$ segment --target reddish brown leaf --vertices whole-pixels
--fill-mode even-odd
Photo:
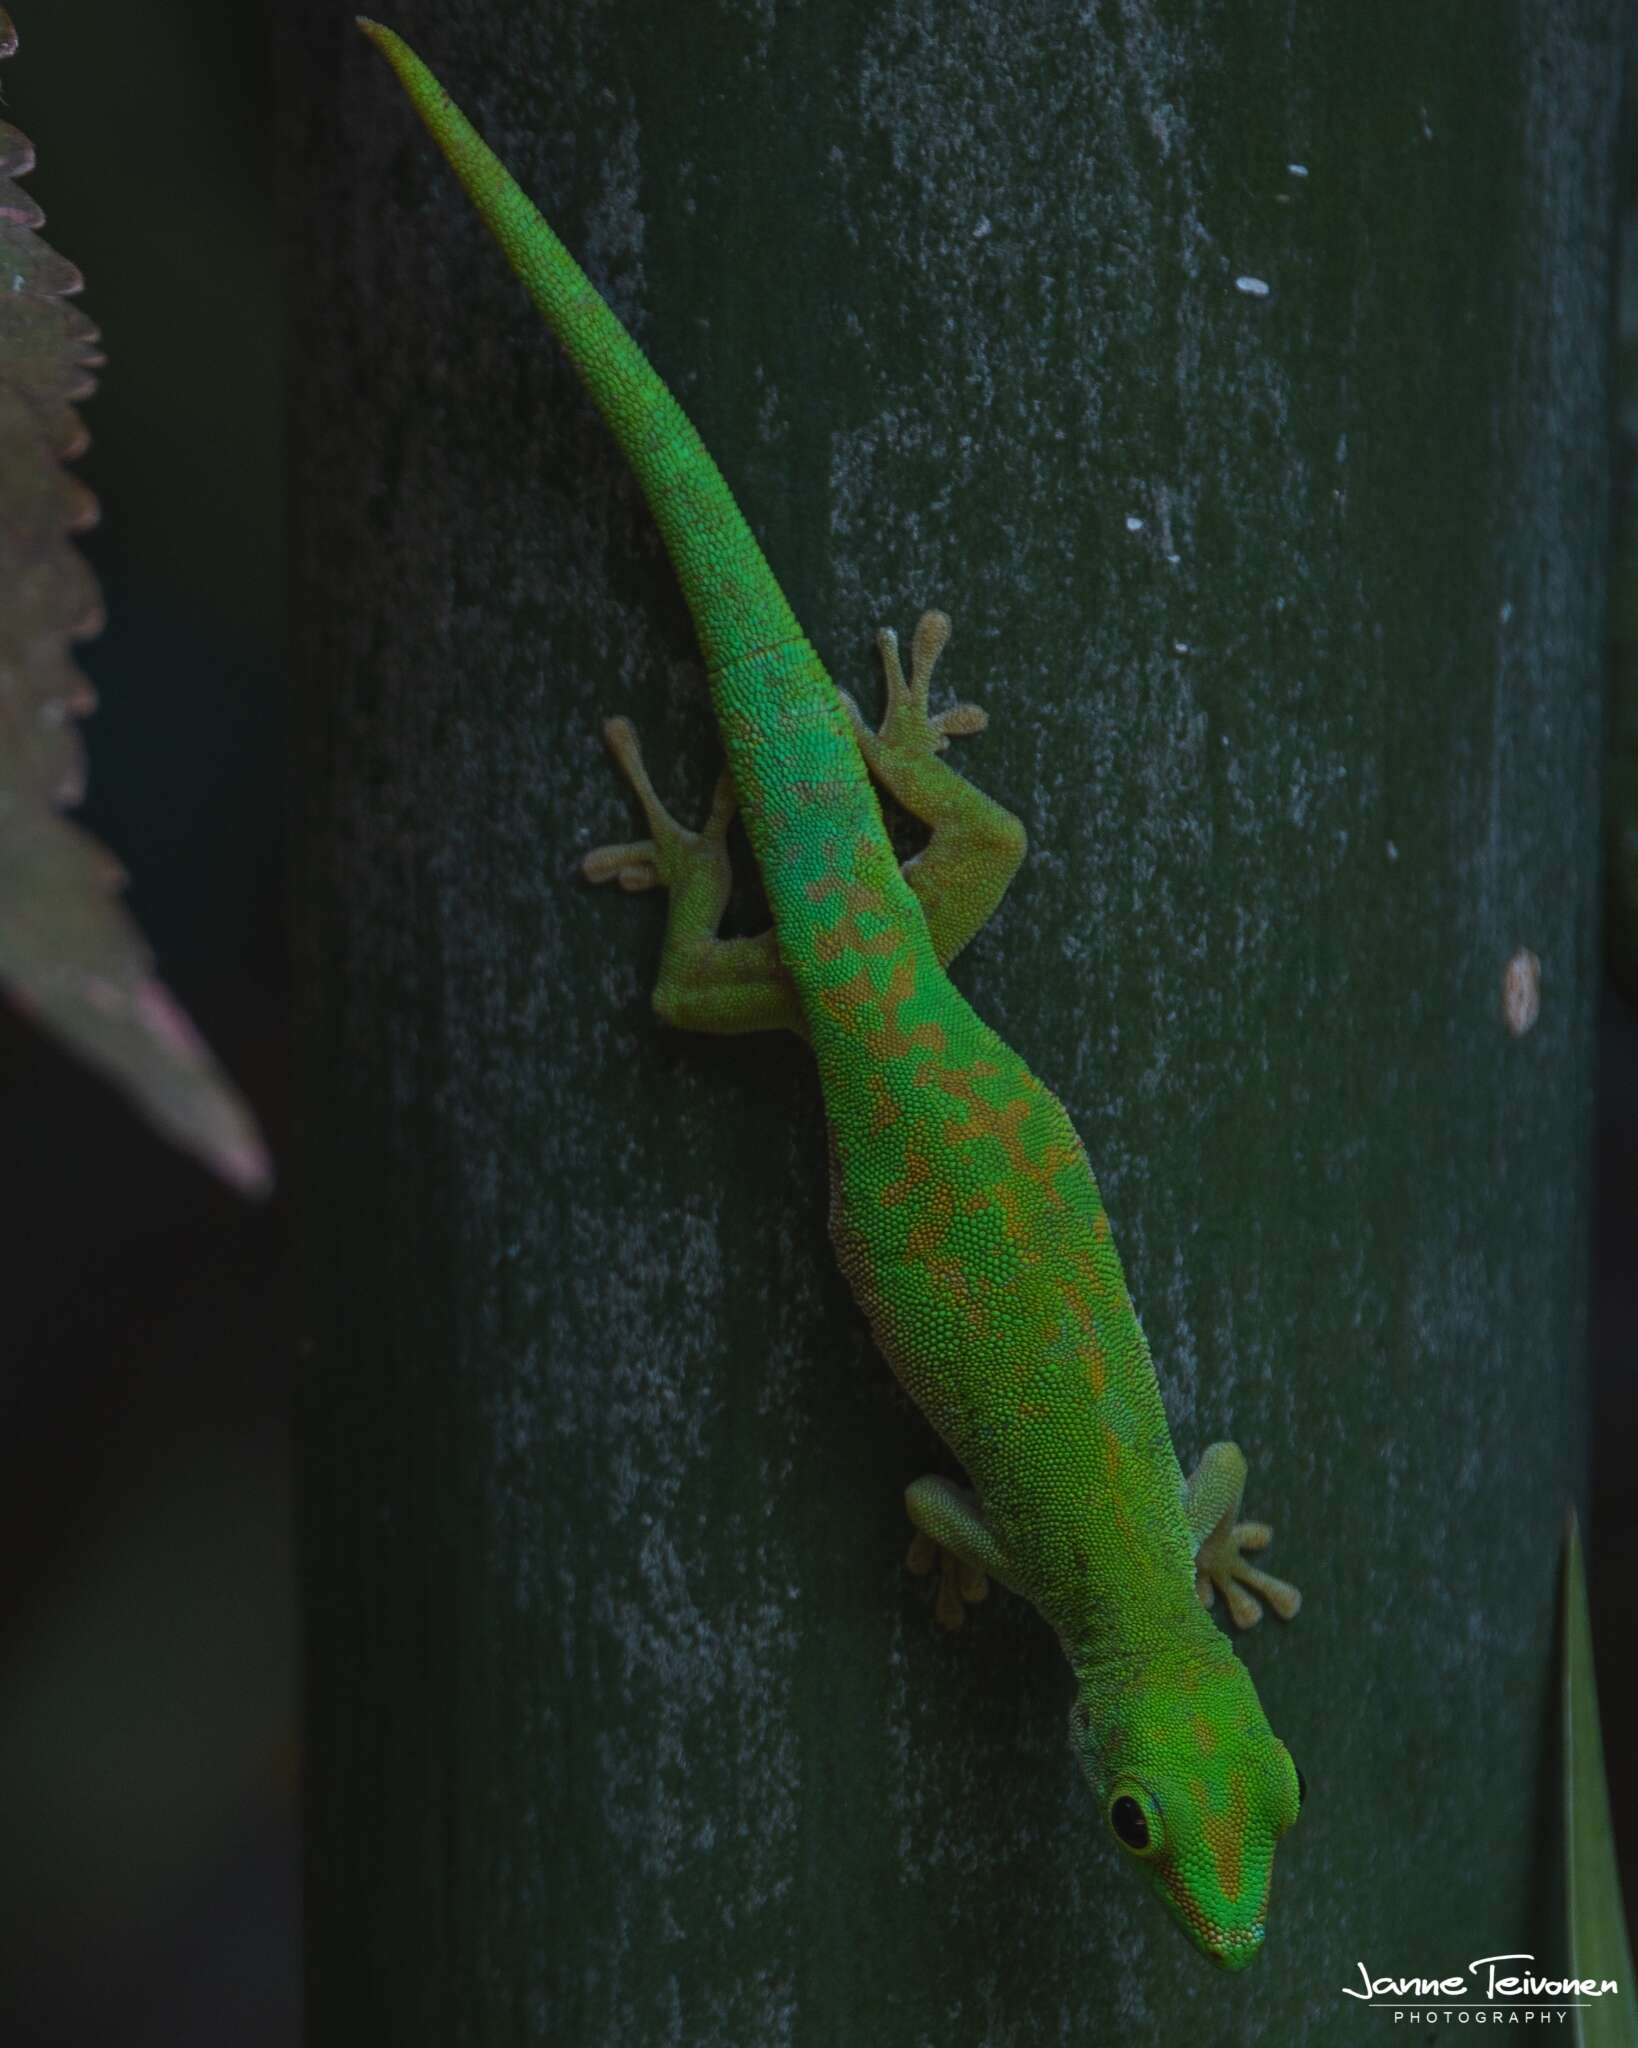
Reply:
[[[98,332],[66,299],[83,284],[78,271],[37,238],[41,212],[13,181],[33,167],[33,148],[16,129],[0,122],[0,981],[13,1004],[105,1074],[159,1130],[246,1193],[266,1191],[271,1165],[250,1112],[159,979],[143,935],[117,897],[124,875],[110,852],[59,813],[83,794],[85,764],[76,722],[96,701],[70,650],[102,626],[101,593],[70,537],[95,522],[96,500],[62,465],[82,451],[88,438],[73,406],[94,390]],[[17,49],[16,28],[0,6],[0,59]]]

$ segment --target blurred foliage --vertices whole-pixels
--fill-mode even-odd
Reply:
[[[1562,1613],[1563,1651],[1561,1711],[1565,1837],[1565,1873],[1570,1975],[1579,1980],[1615,1980],[1619,1993],[1573,2008],[1578,2048],[1638,2048],[1638,2023],[1631,2004],[1635,1991],[1605,1772],[1586,1587],[1578,1523],[1572,1509],[1566,1520]]]
[[[0,2040],[9,2048],[292,2048],[299,2036],[294,1619],[289,1548],[288,1403],[294,1341],[283,1245],[285,1202],[241,1203],[87,1084],[82,1068],[0,1003],[0,1155],[28,1164],[27,1197],[6,1202],[7,1372],[0,1376],[0,1542],[10,1563],[0,1595],[0,1797],[9,1817],[0,1895]],[[131,905],[177,994],[250,1096],[276,1153],[285,1151],[288,981],[283,918],[283,348],[266,7],[205,0],[75,0],[73,7],[9,0],[24,38],[21,61],[2,67],[9,118],[44,146],[28,188],[86,275],[109,357],[81,470],[109,515],[80,542],[107,601],[108,627],[79,653],[101,705],[84,733],[92,766],[81,821],[125,858]]]
[[[0,696],[0,977],[13,1003],[116,1083],[159,1130],[247,1194],[266,1192],[271,1165],[252,1115],[154,970],[150,950],[137,924],[116,898],[124,871],[95,838],[61,818],[59,806],[78,802],[85,786],[83,755],[74,721],[96,702],[69,649],[101,628],[102,608],[94,577],[70,540],[96,520],[96,500],[60,466],[84,450],[87,437],[72,404],[93,391],[97,330],[65,300],[81,288],[81,276],[36,235],[44,213],[12,180],[34,168],[33,149],[18,129],[0,122],[0,255],[12,283],[0,303]],[[0,58],[16,53],[17,31],[0,8]]]

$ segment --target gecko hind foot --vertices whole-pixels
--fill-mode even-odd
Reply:
[[[948,617],[938,610],[923,613],[911,637],[907,680],[894,631],[885,627],[876,634],[886,690],[879,725],[872,725],[845,691],[842,701],[869,774],[905,816],[928,828],[928,842],[902,861],[902,870],[921,906],[938,961],[946,966],[992,916],[1025,855],[1027,837],[1020,820],[964,777],[946,757],[951,737],[982,732],[988,723],[985,712],[971,703],[959,703],[933,714],[928,705],[935,667],[952,633]]]
[[[936,664],[951,636],[951,621],[944,612],[930,609],[921,615],[911,637],[909,679],[905,678],[896,631],[889,627],[879,629],[876,636],[887,688],[880,727],[872,729],[854,698],[845,691],[841,693],[867,761],[881,774],[881,767],[894,755],[912,761],[946,750],[951,737],[983,732],[989,719],[979,706],[962,702],[935,714],[929,710],[930,689]]]
[[[723,939],[719,929],[730,898],[732,879],[727,834],[736,810],[735,787],[726,768],[719,777],[706,821],[698,832],[682,826],[660,800],[646,771],[636,733],[629,719],[610,718],[603,729],[610,749],[643,809],[650,838],[601,846],[582,857],[582,872],[591,883],[614,882],[629,893],[661,888],[668,893],[666,926],[658,972],[651,993],[651,1008],[669,1025],[722,1035],[803,1027],[794,987],[782,966],[773,932]]]
[[[616,882],[629,893],[676,885],[686,864],[700,861],[714,868],[726,860],[726,834],[736,808],[734,785],[726,768],[719,778],[705,825],[697,832],[680,825],[657,795],[644,763],[636,730],[630,719],[615,716],[605,722],[604,735],[611,752],[642,807],[652,836],[642,841],[608,844],[591,850],[582,859],[582,871],[592,883]]]
[[[1300,1609],[1302,1596],[1297,1588],[1249,1563],[1243,1552],[1266,1549],[1272,1539],[1272,1527],[1265,1523],[1235,1522],[1228,1515],[1201,1545],[1196,1557],[1196,1591],[1203,1605],[1211,1606],[1215,1591],[1221,1592],[1233,1622],[1240,1628],[1248,1628],[1261,1619],[1264,1601],[1281,1620],[1290,1621]]]

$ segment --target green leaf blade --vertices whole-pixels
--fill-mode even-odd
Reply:
[[[1616,1995],[1592,1998],[1574,2009],[1577,2048],[1638,2048],[1638,2017],[1633,2006],[1635,1987],[1607,1791],[1585,1581],[1577,1519],[1572,1509],[1566,1519],[1563,1607],[1564,1638],[1562,1692],[1566,1904],[1571,1975],[1578,1980],[1616,1981]]]

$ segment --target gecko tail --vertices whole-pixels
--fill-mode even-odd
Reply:
[[[873,955],[887,946],[936,972],[922,913],[900,872],[848,717],[836,688],[805,637],[723,477],[684,411],[572,256],[426,66],[394,32],[363,16],[359,25],[383,55],[581,378],[643,490],[679,580],[711,677],[712,698],[750,837],[789,965],[816,1032],[828,1029],[825,984],[840,974],[818,928],[871,911]]]
[[[709,668],[713,671],[801,638],[801,629],[717,466],[686,414],[573,257],[426,65],[394,31],[360,15],[357,24],[388,61],[421,118],[581,378],[640,484],[667,547]]]

